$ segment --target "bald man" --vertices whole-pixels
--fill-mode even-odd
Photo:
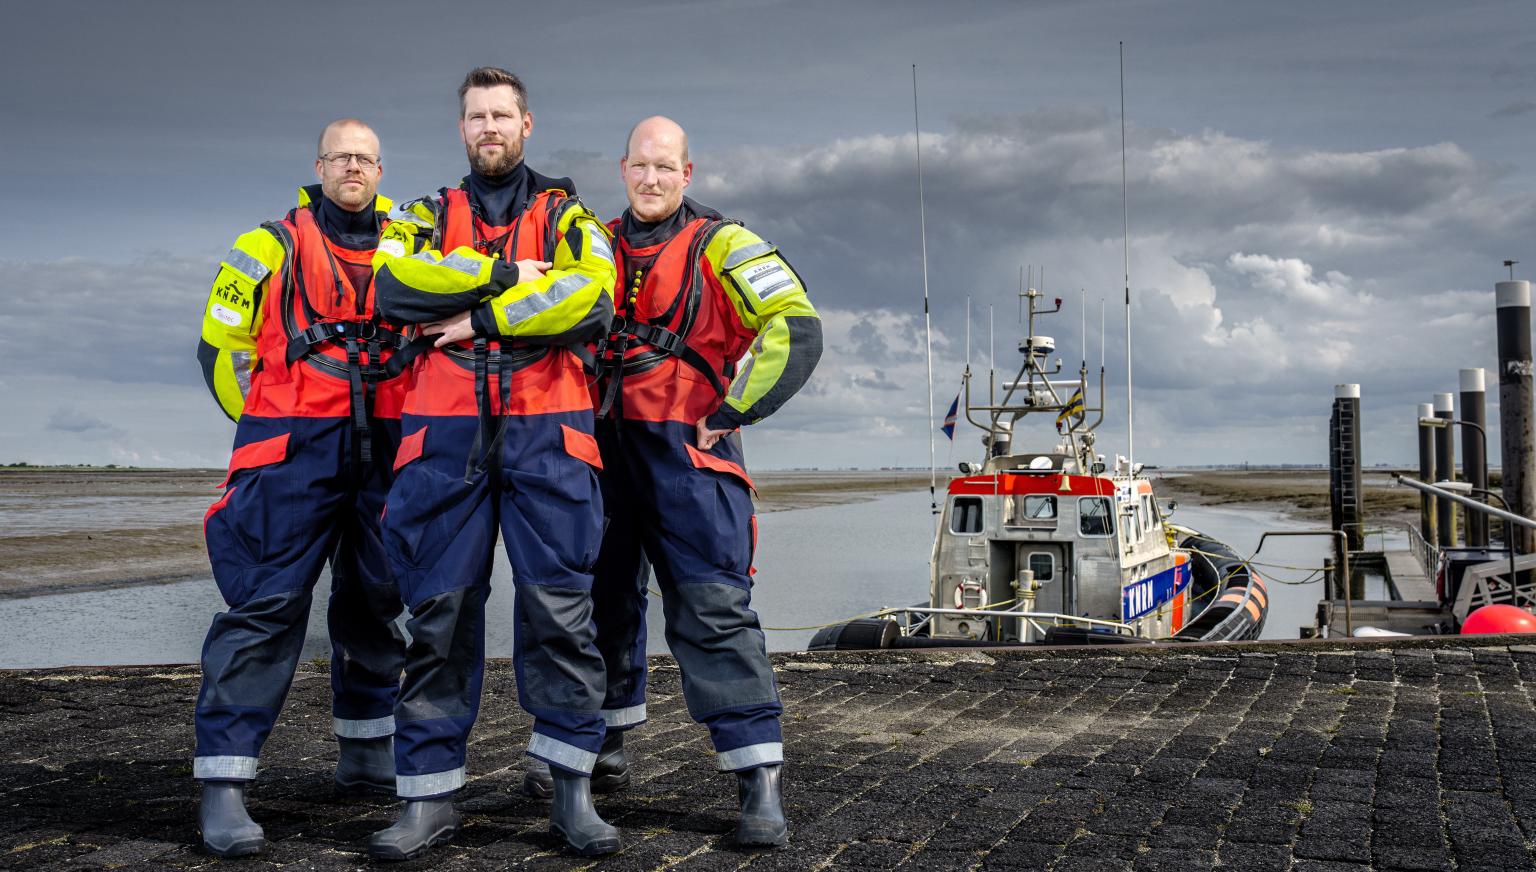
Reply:
[[[799,277],[773,246],[739,224],[684,196],[692,175],[686,132],[672,120],[658,116],[641,121],[631,132],[620,167],[630,207],[609,226],[617,236],[616,320],[611,334],[596,348],[601,376],[594,388],[603,493],[609,521],[595,570],[594,614],[608,678],[603,713],[608,733],[592,777],[594,789],[615,789],[629,782],[622,735],[645,720],[645,607],[649,562],[662,593],[667,642],[681,670],[689,713],[709,729],[721,771],[738,773],[741,812],[736,841],[745,846],[777,846],[788,840],[780,793],[781,707],[757,617],[750,607],[756,527],[749,479],[736,430],[771,416],[805,384],[821,355],[821,324]],[[524,783],[529,793],[541,794],[540,773],[533,771]]]
[[[399,437],[402,379],[389,377],[385,363],[406,340],[375,315],[371,263],[391,203],[376,192],[382,173],[379,139],[363,121],[343,119],[328,124],[320,135],[314,167],[319,183],[301,188],[296,209],[239,237],[221,263],[206,306],[198,357],[214,400],[238,424],[223,495],[205,515],[205,535],[215,580],[229,609],[215,616],[202,651],[203,681],[195,709],[196,746],[192,775],[203,784],[199,821],[207,851],[224,857],[257,854],[265,848],[263,832],[244,809],[244,786],[255,777],[260,750],[272,728],[302,652],[313,588],[324,564],[331,565],[330,626],[334,729],[340,748],[336,787],[394,792],[393,715],[406,646],[394,620],[403,608],[386,566],[379,525]]]

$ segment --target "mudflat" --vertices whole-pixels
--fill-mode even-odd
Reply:
[[[166,583],[211,576],[202,531],[202,516],[219,496],[224,470],[190,469],[0,468],[0,598]],[[755,472],[760,513],[860,501],[883,493],[927,487],[927,472],[839,471]]]
[[[72,469],[0,469],[0,598],[179,581],[210,576],[202,535],[202,516],[219,495],[223,470]],[[1278,511],[1304,520],[1328,522],[1328,476],[1324,470],[1170,470],[1152,472],[1159,496],[1208,506],[1229,505]],[[886,493],[926,489],[930,476],[924,471],[807,470],[755,472],[758,512],[770,512],[858,502]],[[1367,521],[1373,526],[1416,524],[1418,503],[1415,491],[1394,485],[1385,472],[1369,472],[1364,476]],[[942,488],[950,473],[938,477]]]
[[[1326,522],[1330,519],[1329,474],[1323,469],[1300,470],[1206,470],[1151,472],[1159,498],[1186,499],[1198,505],[1250,507],[1282,512],[1297,519]],[[1364,511],[1368,527],[1417,525],[1419,506],[1418,493],[1408,487],[1396,485],[1386,471],[1363,473]]]

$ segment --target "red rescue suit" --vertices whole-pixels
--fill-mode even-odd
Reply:
[[[197,744],[193,776],[206,780],[248,780],[254,777],[260,749],[271,730],[302,651],[313,586],[327,561],[331,569],[330,623],[335,734],[348,740],[390,737],[405,642],[393,622],[402,606],[388,571],[378,528],[399,433],[402,380],[385,376],[383,362],[404,340],[374,315],[370,267],[373,250],[352,250],[332,242],[316,223],[320,192],[313,190],[312,202],[263,227],[272,239],[257,235],[263,252],[275,252],[273,268],[237,248],[228,259],[255,275],[263,320],[255,338],[258,363],[251,370],[223,497],[206,513],[204,527],[213,573],[230,611],[215,615],[202,654],[203,681],[195,712]]]

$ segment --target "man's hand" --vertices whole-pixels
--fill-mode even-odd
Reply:
[[[701,450],[710,450],[720,439],[735,431],[729,429],[711,429],[707,426],[706,419],[700,419],[696,424],[696,447]]]
[[[441,334],[433,346],[440,348],[451,343],[472,339],[474,335],[470,320],[470,313],[466,311],[452,317],[420,325],[420,330],[423,335]]]
[[[536,280],[543,277],[546,271],[552,266],[551,262],[535,260],[520,260],[515,262],[518,269],[518,283]]]

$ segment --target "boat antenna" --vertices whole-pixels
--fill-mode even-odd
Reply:
[[[971,296],[967,294],[966,301],[966,324],[965,337],[966,357],[966,373],[970,372],[972,346],[971,337],[972,318],[971,315]]]
[[[1081,288],[1080,291],[1083,309],[1081,311],[1081,321],[1082,337],[1080,349],[1082,357],[1082,370],[1086,372],[1087,363],[1086,324],[1088,299],[1085,288]]]
[[[1120,121],[1122,145],[1122,203],[1123,225],[1123,260],[1125,284],[1125,329],[1127,388],[1127,453],[1128,474],[1134,476],[1134,442],[1132,378],[1132,360],[1131,301],[1129,281],[1128,226],[1128,213],[1126,155],[1124,66],[1124,40],[1119,42],[1120,66]]]
[[[912,64],[915,144],[917,163],[923,291],[923,306],[927,368],[928,422],[928,434],[930,454],[930,490],[931,510],[934,514],[938,513],[936,497],[936,457],[931,328],[931,321],[929,300],[928,263],[926,247],[926,229],[921,155],[920,128],[918,115],[917,67]]]
[[[994,305],[989,304],[989,392],[988,399],[989,405],[995,405],[995,316]]]

